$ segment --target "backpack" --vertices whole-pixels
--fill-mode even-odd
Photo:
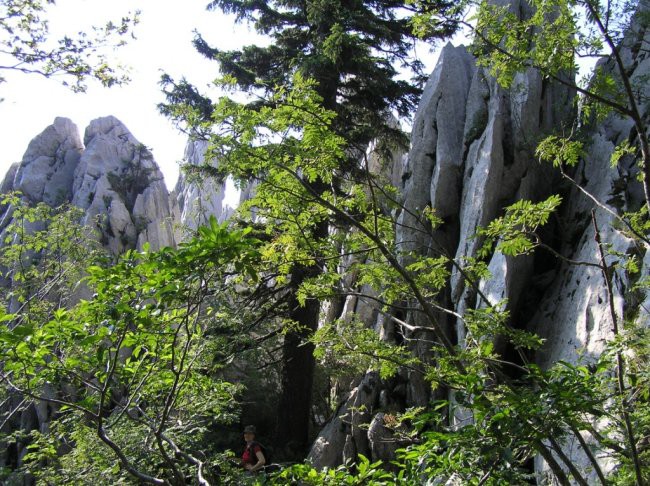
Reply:
[[[268,465],[267,466],[271,463],[270,454],[270,450],[261,443],[256,441],[253,441],[248,448],[251,449],[255,447],[255,446],[259,446],[261,451],[264,456],[265,460],[265,465]],[[254,454],[251,455],[254,456]]]

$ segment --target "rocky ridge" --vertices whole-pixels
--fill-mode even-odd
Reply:
[[[168,191],[162,174],[150,150],[135,138],[122,122],[111,116],[93,120],[86,129],[82,140],[77,128],[71,120],[60,117],[31,141],[21,162],[12,165],[0,185],[2,194],[20,190],[22,197],[31,203],[44,203],[54,206],[67,202],[85,211],[84,223],[97,229],[99,238],[106,248],[116,255],[128,249],[139,248],[147,241],[153,250],[168,246],[175,246],[183,237],[183,229],[190,231],[207,222],[212,214],[221,223],[232,214],[232,209],[225,201],[225,183],[219,184],[190,180],[182,173],[173,191]],[[199,165],[203,164],[207,143],[202,141],[189,141],[186,147],[182,164]],[[0,217],[0,231],[11,219],[12,208],[5,208]]]
[[[504,90],[482,69],[464,47],[449,44],[443,48],[436,66],[425,88],[412,130],[410,152],[406,155],[401,178],[405,210],[400,217],[396,235],[404,250],[429,254],[440,251],[457,259],[475,256],[482,242],[479,238],[470,238],[479,226],[484,226],[500,215],[503,207],[519,199],[539,200],[549,195],[554,178],[550,168],[539,165],[533,155],[535,144],[541,135],[572,119],[569,100],[572,94],[568,89],[550,85],[532,70],[518,75],[510,90]],[[359,403],[359,394],[353,390],[342,410],[362,408],[385,412],[399,412],[402,406],[425,406],[432,397],[429,384],[416,372],[407,372],[397,382],[383,383],[377,379],[361,382],[357,388],[377,387],[373,393],[365,393],[365,401]],[[391,434],[387,428],[374,427],[373,434],[383,429],[382,449],[371,434],[353,434],[355,419],[340,413],[321,433],[309,457],[319,467],[334,466],[354,457],[336,446],[331,449],[344,451],[335,458],[327,452],[329,443],[346,443],[349,449],[359,452],[370,451],[372,460],[386,459],[386,444]],[[508,297],[510,310],[516,313],[524,284],[531,276],[533,262],[529,259],[507,260],[497,253],[490,263],[493,279],[480,285],[495,302]],[[460,313],[479,304],[475,290],[464,288],[461,276],[453,272],[446,295],[442,296],[448,306]],[[414,215],[427,206],[433,207],[444,223],[429,236]],[[454,341],[462,342],[465,335],[463,324],[440,315]],[[379,316],[375,322],[367,322],[386,336],[394,334],[391,321]],[[413,343],[413,351],[425,360],[430,354],[429,346]],[[415,313],[405,320],[421,325],[419,314]],[[376,421],[377,416],[371,413],[364,422]],[[363,306],[378,308],[378,304],[367,302]]]
[[[67,118],[58,118],[31,142],[20,164],[10,170],[1,185],[5,192],[18,191],[31,203],[45,203],[53,206],[68,202],[84,210],[84,223],[97,229],[100,241],[115,255],[132,248],[139,248],[146,241],[155,249],[175,244],[175,236],[172,230],[171,207],[162,174],[147,147],[139,142],[120,121],[113,117],[94,119],[87,128],[82,143],[77,127]],[[11,216],[12,209],[8,207],[2,217],[3,229]]]

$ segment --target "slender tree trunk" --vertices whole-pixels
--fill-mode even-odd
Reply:
[[[290,314],[290,318],[296,322],[301,328],[286,334],[283,349],[282,392],[279,405],[277,437],[278,445],[284,449],[290,458],[301,458],[308,446],[312,390],[315,362],[313,354],[314,346],[307,341],[317,327],[320,305],[319,301],[309,300],[304,307],[300,307],[293,295],[290,300],[294,308]],[[294,278],[297,272],[293,273]]]

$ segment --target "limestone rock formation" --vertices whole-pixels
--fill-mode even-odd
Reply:
[[[636,135],[631,121],[612,114],[602,123],[595,127],[586,146],[587,152],[576,169],[574,179],[581,189],[573,185],[561,218],[563,222],[561,244],[562,254],[572,261],[587,262],[600,261],[596,233],[611,246],[605,258],[608,265],[613,266],[612,285],[614,310],[619,319],[631,312],[638,311],[640,324],[650,325],[650,303],[648,291],[642,301],[631,291],[637,277],[629,274],[622,268],[614,266],[617,254],[644,254],[640,277],[650,275],[648,248],[640,248],[620,230],[616,216],[628,211],[635,211],[644,204],[643,193],[637,180],[638,168],[632,157],[622,159],[615,168],[611,168],[611,157],[616,146],[625,141],[634,139]],[[545,344],[538,354],[538,362],[545,367],[560,360],[575,363],[580,355],[583,359],[595,359],[603,350],[605,343],[614,338],[612,318],[604,278],[600,270],[592,266],[571,265],[563,261],[531,318],[533,330],[545,339]],[[638,45],[650,46],[650,31],[643,29],[635,22],[623,41],[621,52],[633,79],[647,81],[650,73],[650,52]],[[575,452],[575,444],[567,443],[565,449],[589,473],[589,464],[582,452]],[[600,457],[601,466],[606,471],[616,466],[609,458]],[[646,103],[639,108],[647,124],[650,119],[650,106]],[[537,469],[543,473],[547,467],[538,457]],[[613,69],[610,61],[603,68]],[[602,206],[595,204],[593,198],[601,202]]]
[[[20,164],[16,162],[11,164],[0,185],[0,193],[5,194],[10,192],[14,190],[14,180],[18,169]]]
[[[613,252],[629,253],[640,250],[616,227],[614,214],[637,210],[644,200],[633,159],[629,158],[612,170],[609,159],[615,147],[624,140],[633,140],[636,134],[630,122],[614,116],[593,127],[585,156],[572,175],[583,191],[566,182],[549,164],[540,164],[533,153],[539,139],[573,123],[572,90],[544,78],[533,69],[517,74],[510,89],[501,88],[464,48],[448,45],[443,48],[437,65],[426,86],[413,126],[411,145],[401,177],[405,209],[400,218],[396,236],[403,249],[431,255],[442,252],[458,261],[476,256],[483,240],[473,237],[477,229],[502,215],[505,207],[521,199],[540,201],[559,191],[564,200],[560,216],[546,226],[541,235],[556,252],[571,261],[598,262],[591,211],[604,240],[611,242]],[[596,267],[569,265],[540,250],[533,255],[512,258],[496,252],[487,260],[491,276],[477,285],[490,304],[505,301],[515,327],[536,332],[547,341],[534,359],[544,368],[560,360],[575,362],[582,353],[596,357],[611,337],[612,320],[602,274]],[[352,446],[360,442],[349,427],[342,427],[341,417],[333,419],[317,438],[310,457],[317,467],[338,465],[345,457],[332,455],[325,444]],[[414,406],[429,402],[431,392],[427,383],[408,371],[398,385],[376,382],[377,393],[386,404],[392,397],[403,399],[402,406]],[[632,309],[640,309],[641,319],[650,324],[650,292],[640,298],[628,292],[634,281],[620,268],[614,274],[615,310],[620,317]],[[468,288],[458,271],[453,268],[448,287],[438,298],[444,305],[459,313],[486,305],[475,288]],[[633,80],[647,80],[650,69],[650,51],[638,47],[650,43],[649,32],[638,31],[627,34],[635,41],[624,42],[622,54]],[[384,410],[380,407],[366,422],[373,432],[366,437],[374,457],[391,456],[376,441],[385,431],[379,427]],[[462,345],[467,332],[463,324],[441,314],[439,321],[446,325],[451,340]],[[391,339],[390,318],[366,313],[366,325],[377,327],[386,339]],[[430,205],[443,222],[433,230],[413,215]],[[568,443],[565,450],[591,480],[593,472]],[[341,403],[339,415],[343,418],[359,397],[354,393]],[[524,2],[499,1],[521,15],[529,15]],[[543,482],[547,465],[538,457],[535,467],[539,479]],[[642,276],[650,272],[649,253],[642,248],[643,261]],[[424,359],[429,351],[426,346],[409,345]],[[597,206],[584,190],[600,201],[606,201],[605,207]],[[415,313],[406,320],[424,326]],[[647,120],[650,107],[646,104],[641,108]]]
[[[77,128],[68,118],[58,118],[30,143],[22,161],[10,169],[2,184],[2,192],[18,191],[31,203],[45,203],[53,207],[68,201],[85,211],[85,224],[98,228],[100,239],[115,256],[128,248],[140,247],[146,240],[155,249],[176,244],[172,227],[169,197],[162,175],[149,150],[135,138],[121,122],[114,117],[94,119],[86,130],[83,144]],[[0,230],[10,222],[12,208],[5,208],[0,225]]]
[[[97,226],[107,247],[115,254],[148,241],[153,249],[174,245],[169,198],[163,177],[148,148],[137,140],[120,121],[113,117],[106,117],[92,121],[86,130],[84,140],[86,146],[75,172],[72,203],[86,211],[86,224]]]
[[[442,218],[457,217],[460,207],[460,181],[462,174],[462,147],[467,99],[475,68],[473,58],[464,47],[455,47],[448,43],[442,50],[437,64],[425,87],[414,122],[411,137],[411,146],[403,176],[405,197],[404,204],[406,210],[402,214],[398,231],[398,241],[403,241],[402,247],[404,251],[414,250],[426,252],[428,244],[420,232],[407,230],[401,228],[418,227],[419,223],[412,214],[422,210],[434,200]],[[449,241],[448,246],[453,246],[453,241]]]
[[[13,164],[5,175],[1,187],[3,195],[13,191],[20,191],[23,198],[32,203],[44,202],[54,206],[70,200],[74,181],[74,173],[79,161],[83,147],[77,128],[69,119],[57,117],[52,125],[48,127],[31,141],[23,157],[22,162]],[[12,207],[1,208],[0,227],[0,232],[10,223],[13,211]]]
[[[584,189],[572,188],[563,216],[566,221],[562,251],[567,257],[576,261],[593,261],[599,259],[594,237],[597,226],[604,241],[611,243],[613,252],[627,253],[636,251],[631,240],[620,231],[614,215],[636,210],[643,204],[643,193],[637,180],[638,168],[632,158],[623,158],[615,169],[610,166],[611,155],[618,144],[635,137],[635,130],[630,120],[611,114],[603,123],[595,127],[587,146],[587,153],[576,169],[574,179]],[[548,341],[539,358],[544,365],[561,359],[575,362],[576,350],[584,348],[588,354],[599,355],[605,340],[611,338],[612,319],[609,312],[602,274],[596,269],[583,266],[571,267],[565,263],[561,267],[533,318],[537,332]],[[632,79],[647,81],[650,74],[650,53],[639,44],[650,45],[650,33],[635,22],[623,41],[622,56],[630,70]],[[629,293],[632,283],[628,274],[619,268],[613,276],[616,313],[621,316],[637,304]],[[641,116],[650,121],[650,106],[646,103],[640,106]],[[648,252],[645,251],[642,275],[648,273]],[[642,307],[641,315],[647,318],[649,307]],[[604,202],[603,207],[596,207],[592,198]],[[615,258],[609,255],[607,263],[611,265]],[[595,226],[590,212],[594,210]],[[614,67],[605,63],[605,69]],[[561,325],[570,321],[572,326]]]
[[[380,379],[377,372],[369,372],[350,393],[335,415],[323,429],[316,440],[308,457],[308,461],[317,467],[333,466],[355,461],[358,453],[370,458],[371,446],[369,439],[369,432],[365,426],[371,421],[378,404]]]
[[[190,230],[194,230],[209,221],[210,216],[214,216],[218,222],[223,222],[232,214],[233,208],[225,204],[226,183],[216,183],[213,179],[195,180],[182,173],[174,190],[175,204],[179,213],[177,217],[183,228]],[[206,141],[189,141],[186,146],[183,161],[183,165],[199,166],[205,164],[205,155],[208,145]]]

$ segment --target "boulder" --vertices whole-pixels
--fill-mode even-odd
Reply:
[[[368,429],[368,440],[370,445],[372,461],[384,461],[387,465],[392,461],[396,459],[396,450],[401,446],[392,430],[385,425],[388,416],[385,412],[380,412],[373,417]]]

